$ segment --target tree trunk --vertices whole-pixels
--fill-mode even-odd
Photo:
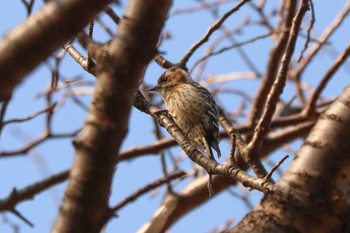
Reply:
[[[321,115],[317,123],[305,141],[290,167],[286,171],[277,185],[277,190],[266,195],[259,205],[252,211],[235,227],[229,231],[230,233],[259,232],[263,233],[270,232],[278,233],[293,232],[322,233],[349,232],[350,196],[350,145],[349,141],[350,137],[350,87],[347,87],[337,100],[333,103],[329,109]]]

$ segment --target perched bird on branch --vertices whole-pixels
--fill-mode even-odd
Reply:
[[[162,97],[171,116],[178,127],[181,128],[184,133],[190,141],[192,145],[196,147],[211,159],[215,160],[213,154],[212,147],[217,152],[217,156],[220,157],[221,153],[219,147],[219,116],[218,107],[211,93],[197,82],[194,82],[186,71],[178,67],[174,66],[166,70],[159,78],[156,86],[150,89],[150,91],[157,91]]]

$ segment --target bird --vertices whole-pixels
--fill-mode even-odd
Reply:
[[[169,113],[178,127],[183,131],[193,146],[194,146],[211,159],[215,160],[212,149],[213,148],[217,153],[218,158],[220,158],[221,154],[219,146],[219,113],[218,106],[215,101],[213,95],[205,88],[193,80],[185,70],[177,66],[173,66],[165,71],[159,78],[157,82],[157,85],[149,90],[158,92],[164,101]]]

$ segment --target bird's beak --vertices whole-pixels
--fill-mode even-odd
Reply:
[[[153,88],[148,89],[148,91],[158,91],[159,86],[158,88],[158,86],[154,86]]]

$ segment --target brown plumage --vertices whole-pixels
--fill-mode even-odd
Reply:
[[[180,68],[176,67],[172,67],[164,72],[159,78],[156,86],[149,90],[153,91],[157,91],[163,98],[170,114],[176,123],[182,130],[193,145],[206,154],[209,158],[214,159],[212,148],[216,150],[218,157],[221,155],[218,143],[219,141],[218,108],[210,92],[198,83],[193,81],[187,72]]]

